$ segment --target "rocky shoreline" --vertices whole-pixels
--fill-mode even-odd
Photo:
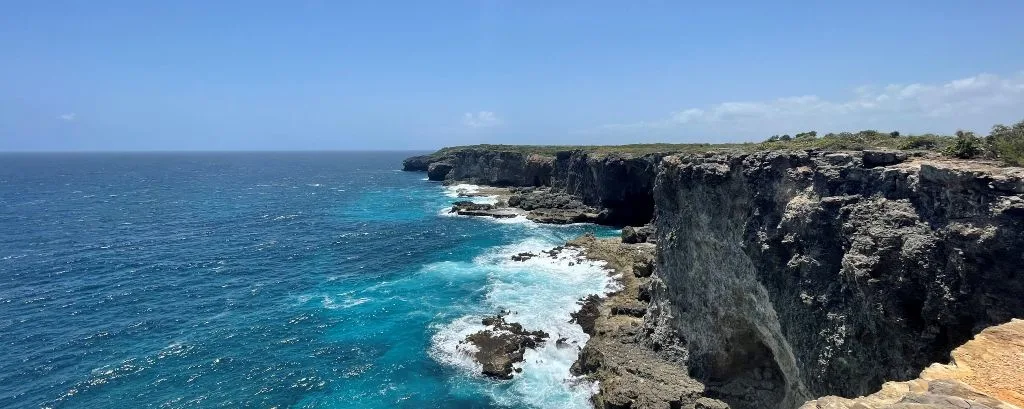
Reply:
[[[496,203],[478,203],[467,200],[455,201],[448,213],[464,216],[476,216],[498,218],[511,218],[522,216],[533,222],[549,224],[596,223],[603,220],[604,215],[597,209],[583,204],[578,200],[567,194],[555,192],[548,188],[512,188],[488,187],[485,194],[476,194],[496,197]]]
[[[676,362],[666,356],[672,355],[642,342],[644,327],[643,316],[650,303],[650,289],[656,279],[649,274],[653,266],[655,247],[647,243],[627,243],[614,239],[600,239],[584,236],[567,244],[580,248],[588,258],[605,261],[620,279],[623,289],[605,298],[591,297],[583,301],[581,309],[573,318],[591,338],[583,348],[577,361],[571,369],[574,374],[598,381],[599,391],[593,398],[594,406],[600,408],[621,408],[644,409],[667,408],[728,408],[725,403],[706,396],[705,386],[690,377],[680,362],[685,360],[685,351],[679,350]]]
[[[463,342],[473,345],[477,351],[472,356],[481,366],[483,375],[498,379],[511,379],[514,372],[518,372],[522,369],[513,366],[523,361],[526,348],[535,348],[549,338],[549,334],[539,330],[531,331],[525,330],[520,323],[507,323],[504,318],[508,314],[503,312],[493,316],[483,318],[481,322],[486,328],[468,336]]]
[[[591,335],[572,371],[600,382],[593,404],[599,408],[1014,408],[1024,394],[1024,369],[1011,358],[1024,356],[1018,318],[1024,317],[1024,191],[1024,169],[999,167],[985,162],[952,160],[913,152],[764,151],[751,153],[651,154],[638,156],[571,151],[550,156],[474,149],[406,160],[406,170],[428,170],[430,179],[500,186],[504,192],[496,205],[486,208],[468,204],[452,207],[454,213],[494,217],[511,214],[549,223],[590,222],[624,226],[621,240],[578,239],[570,243],[590,258],[604,260],[622,276],[623,290],[603,300],[592,296],[571,319]],[[943,374],[957,373],[954,382],[926,370],[917,380],[895,384],[884,381],[908,381],[929,364],[950,362],[950,352],[955,360]],[[1000,373],[1006,382],[983,380],[964,371]],[[963,359],[965,349],[973,355],[1003,357],[998,359]]]

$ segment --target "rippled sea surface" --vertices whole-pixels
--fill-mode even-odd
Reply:
[[[567,321],[577,298],[609,289],[609,278],[599,264],[541,257],[524,263],[508,260],[513,253],[546,249],[589,230],[603,236],[616,232],[590,225],[540,226],[518,219],[502,221],[447,216],[442,210],[455,199],[454,189],[423,180],[424,174],[398,171],[404,153],[0,154],[0,407],[105,408],[109,407],[198,408],[245,407],[273,408],[586,407],[592,386],[567,374],[577,350],[549,345],[528,353],[523,374],[503,383],[482,378],[458,341],[480,328],[479,318],[506,308],[515,312],[510,319],[581,344],[587,337]]]

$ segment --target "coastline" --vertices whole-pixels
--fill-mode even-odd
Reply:
[[[635,409],[674,408],[728,408],[723,402],[705,396],[705,386],[690,377],[681,362],[672,362],[670,350],[659,352],[642,342],[640,335],[645,330],[643,316],[649,305],[651,288],[657,279],[650,275],[655,249],[651,243],[624,243],[618,239],[598,239],[591,236],[582,236],[566,244],[582,249],[584,255],[590,259],[606,261],[608,267],[621,283],[621,290],[604,298],[587,299],[576,319],[591,337],[584,347],[572,369],[575,375],[585,376],[598,382],[599,390],[591,399],[596,408],[614,408],[627,407]]]
[[[598,408],[794,408],[819,395],[863,396],[877,390],[884,380],[908,379],[961,346],[972,335],[1024,315],[1014,271],[1024,263],[1013,249],[1024,243],[1020,222],[1024,213],[1024,169],[936,157],[929,153],[889,151],[765,151],[749,153],[647,154],[560,152],[553,156],[472,148],[447,150],[445,156],[415,159],[411,170],[428,170],[430,180],[493,185],[506,193],[493,209],[468,209],[467,216],[490,216],[487,211],[513,211],[521,218],[546,207],[568,206],[576,214],[593,212],[594,217],[556,219],[555,224],[577,221],[625,226],[621,240],[582,237],[565,244],[579,248],[588,259],[605,261],[623,288],[603,299],[588,298],[573,319],[591,336],[571,371],[599,382],[591,403]],[[857,399],[844,403],[849,407],[883,408],[924,399],[983,405],[982,395],[949,389],[925,395],[905,394],[885,404]],[[1011,351],[1024,346],[1010,337],[994,347]],[[883,214],[900,215],[902,225],[885,227]],[[897,261],[881,264],[871,261],[873,252]],[[804,274],[804,282],[790,282],[786,274]],[[981,271],[967,261],[973,258],[989,267]],[[877,309],[858,307],[862,302],[879,302]],[[910,348],[898,347],[902,339],[916,340]],[[981,310],[973,304],[988,299]]]

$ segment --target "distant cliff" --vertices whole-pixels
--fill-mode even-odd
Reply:
[[[654,211],[653,188],[658,166],[664,154],[654,153],[636,155],[620,153],[595,153],[582,150],[569,150],[542,154],[517,151],[499,151],[475,148],[453,149],[440,153],[409,158],[404,161],[403,168],[408,171],[427,171],[429,180],[440,181],[454,181],[495,186],[544,186],[578,197],[584,204],[605,210],[608,216],[605,220],[608,224],[629,225],[641,225],[650,221]]]
[[[553,152],[505,151],[470,148],[406,160],[405,169],[428,171],[430,179],[507,186],[544,186],[576,196],[588,205],[607,210],[613,224],[638,225],[653,221],[656,241],[656,259],[643,330],[631,339],[631,347],[646,347],[682,367],[707,387],[707,394],[737,408],[794,408],[819,395],[851,396],[874,393],[886,380],[911,380],[930,362],[946,362],[949,352],[985,328],[1024,316],[1024,169],[896,151],[774,151],[698,153],[619,153],[570,150]]]

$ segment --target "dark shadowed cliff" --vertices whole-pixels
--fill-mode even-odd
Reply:
[[[658,164],[664,155],[656,153],[646,154],[597,153],[580,150],[555,152],[551,155],[514,151],[499,151],[477,148],[453,149],[443,154],[425,155],[407,159],[402,166],[406,171],[427,171],[430,180],[441,181],[454,181],[495,186],[547,186],[556,191],[573,195],[586,204],[606,211],[604,222],[617,225],[640,225],[649,221],[653,214],[654,205],[652,193]]]

